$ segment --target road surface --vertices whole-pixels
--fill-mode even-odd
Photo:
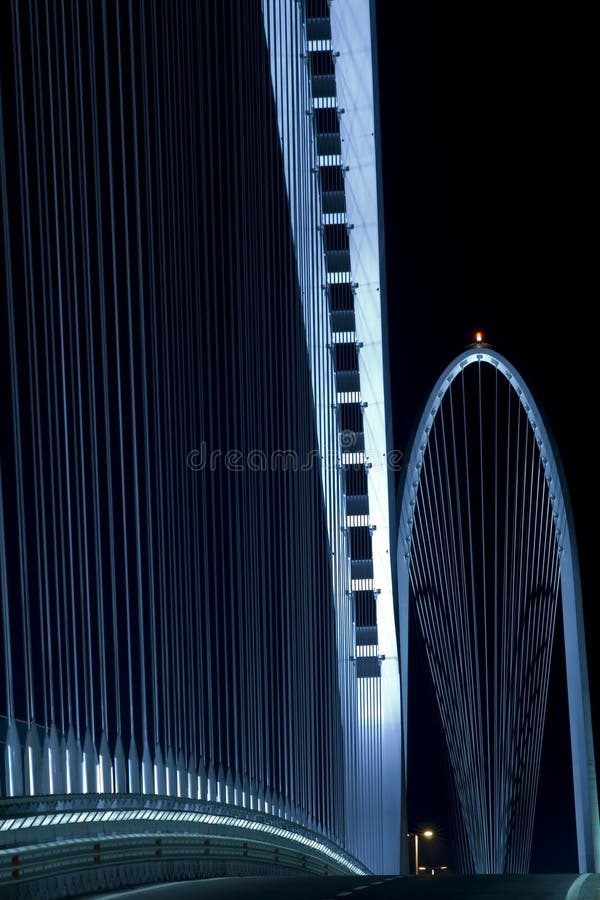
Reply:
[[[392,900],[406,898],[448,900],[491,900],[503,898],[507,900],[600,900],[600,875],[579,876],[569,875],[498,876],[454,876],[386,877],[382,876],[270,877],[217,878],[166,884],[95,895],[95,900],[194,900]]]

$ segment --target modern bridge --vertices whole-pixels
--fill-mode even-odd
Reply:
[[[403,830],[400,689],[393,590],[387,387],[372,14],[367,0],[346,3],[267,1],[230,4],[8,3],[2,10],[0,177],[3,245],[3,410],[0,521],[2,612],[2,881],[24,890],[45,875],[45,892],[80,891],[128,881],[227,872],[399,872]]]
[[[408,577],[424,626],[430,606],[411,559],[413,476],[402,508],[397,574],[393,478],[399,463],[391,443],[373,9],[368,0],[201,4],[15,3],[2,7],[0,71],[0,179],[3,242],[2,401],[8,427],[2,429],[0,467],[0,575],[3,651],[0,879],[16,893],[78,893],[129,883],[230,873],[407,874],[406,803]],[[589,707],[581,680],[583,649],[575,595],[572,645],[579,650],[573,678],[574,764],[590,772]],[[580,867],[592,870],[593,799],[585,773],[580,782]],[[420,470],[421,440],[405,472]]]
[[[402,477],[398,555],[400,646],[404,710],[407,698],[409,657],[408,636],[409,607],[415,611],[425,643],[453,776],[464,840],[463,869],[481,873],[528,872],[531,849],[557,607],[561,601],[566,668],[579,871],[596,872],[600,863],[600,826],[579,566],[573,518],[559,456],[535,400],[517,369],[478,335],[475,343],[447,366],[433,388],[417,425]]]

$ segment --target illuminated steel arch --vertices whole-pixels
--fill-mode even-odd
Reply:
[[[444,371],[432,391],[415,432],[401,487],[398,551],[400,654],[404,747],[407,741],[408,639],[409,595],[424,636],[473,866],[480,872],[525,871],[528,867],[557,597],[562,599],[579,871],[600,871],[600,831],[578,558],[571,510],[559,459],[530,390],[512,364],[485,344],[477,344],[459,355]]]
[[[88,822],[87,837],[103,845],[115,822],[144,819],[159,838],[166,823],[191,822],[198,840],[214,825],[233,838],[244,828],[252,859],[252,833],[302,849],[297,865],[333,870],[397,874],[401,864],[400,694],[390,536],[389,417],[374,15],[371,1],[250,0],[241,4],[207,3],[164,9],[131,4],[125,13],[88,4],[48,26],[52,4],[0,6],[0,31],[8,36],[0,81],[0,252],[7,304],[0,335],[7,427],[0,431],[0,832],[10,831],[10,860],[32,844],[61,843],[74,822]],[[64,793],[75,818],[61,814]]]

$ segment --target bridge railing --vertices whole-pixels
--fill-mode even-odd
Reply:
[[[182,801],[166,797],[96,795],[22,798],[0,801],[0,891],[14,897],[38,896],[42,880],[45,896],[51,897],[74,892],[90,891],[163,880],[221,875],[306,873],[316,875],[341,874],[363,874],[367,871],[356,859],[317,833],[265,814],[234,810],[225,805]]]

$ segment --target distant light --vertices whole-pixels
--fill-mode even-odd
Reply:
[[[428,838],[432,838],[434,835],[433,831],[429,830],[425,830],[422,834],[423,836]]]
[[[419,866],[419,871],[426,871],[427,867],[423,866]]]
[[[441,866],[440,865],[440,870],[447,870],[448,867],[445,865]]]
[[[484,338],[483,333],[484,332],[478,331],[475,334],[475,342],[478,343],[482,343]]]

